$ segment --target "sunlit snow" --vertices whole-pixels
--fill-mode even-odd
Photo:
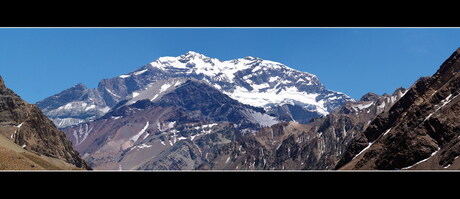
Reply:
[[[135,135],[129,140],[133,140],[131,141],[136,142],[143,133],[145,133],[145,132],[147,129],[149,125],[149,124],[148,120],[147,122],[143,129]]]

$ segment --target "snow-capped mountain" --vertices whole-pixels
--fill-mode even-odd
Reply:
[[[298,71],[280,63],[261,59],[249,56],[244,58],[227,61],[222,61],[191,51],[186,54],[178,57],[162,57],[155,61],[143,67],[138,71],[128,75],[122,75],[121,78],[126,78],[146,72],[150,70],[160,70],[166,76],[189,76],[207,81],[233,98],[243,103],[255,106],[270,107],[277,105],[289,104],[305,106],[308,110],[317,112],[322,115],[326,115],[331,111],[351,99],[342,93],[334,92],[325,89],[316,76],[309,73]]]
[[[68,126],[93,120],[102,116],[110,110],[101,96],[97,89],[88,89],[84,84],[79,84],[54,95],[36,103],[36,105],[59,127],[64,127]]]
[[[36,103],[59,127],[63,127],[88,121],[98,118],[122,101],[128,101],[133,104],[141,92],[150,91],[149,97],[154,101],[155,93],[167,87],[151,88],[152,84],[159,81],[167,81],[172,78],[192,78],[206,82],[232,98],[246,104],[258,107],[262,107],[271,115],[283,121],[296,121],[302,123],[308,123],[311,119],[326,115],[334,109],[353,99],[342,93],[328,90],[321,84],[315,75],[305,72],[300,72],[280,63],[250,56],[238,59],[224,61],[191,51],[183,55],[175,57],[160,57],[155,61],[145,65],[130,73],[109,79],[103,79],[95,89],[82,89],[86,92],[76,92],[74,87]],[[81,85],[76,87],[85,87]]]

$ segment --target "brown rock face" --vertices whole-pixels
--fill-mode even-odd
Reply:
[[[11,90],[6,87],[2,78],[0,76],[0,129],[1,135],[11,139],[12,141],[26,150],[37,154],[59,159],[76,166],[80,168],[89,169],[85,162],[80,158],[78,153],[72,147],[72,143],[68,140],[63,132],[56,128],[54,124],[34,105],[28,103],[23,100]]]
[[[460,107],[458,95],[460,94],[460,49],[455,52],[443,63],[438,71],[430,77],[420,78],[398,102],[388,111],[382,113],[373,121],[365,131],[358,135],[356,139],[352,142],[336,168],[347,169],[382,169],[386,170],[401,169],[459,169],[460,165],[456,161],[459,154],[460,116]]]

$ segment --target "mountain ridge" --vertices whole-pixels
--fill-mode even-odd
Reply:
[[[153,83],[170,78],[191,78],[205,81],[232,98],[246,104],[264,108],[270,115],[275,116],[282,120],[293,120],[305,123],[314,118],[326,115],[332,110],[341,106],[347,101],[355,101],[343,93],[328,90],[321,84],[316,76],[312,74],[295,70],[281,63],[248,56],[244,58],[224,61],[215,58],[211,58],[199,53],[189,51],[188,53],[175,57],[164,56],[129,73],[115,77],[101,80],[96,88],[80,91],[78,85],[65,90],[69,93],[81,93],[70,100],[58,100],[58,104],[54,106],[55,99],[60,98],[59,93],[36,103],[59,127],[67,126],[93,120],[102,116],[121,101],[133,99],[136,93],[147,88]]]

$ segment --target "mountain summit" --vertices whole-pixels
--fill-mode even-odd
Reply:
[[[74,87],[36,103],[59,127],[63,127],[97,119],[106,113],[121,101],[132,99],[157,81],[175,78],[182,78],[202,80],[241,103],[263,108],[271,115],[282,121],[296,121],[302,123],[308,123],[311,119],[324,116],[349,101],[355,101],[343,93],[326,90],[315,75],[305,72],[300,72],[280,63],[253,57],[248,57],[225,61],[209,57],[196,52],[190,51],[185,54],[175,57],[165,56],[141,67],[133,72],[109,79],[102,79],[96,89],[87,89],[81,86]],[[66,94],[72,92],[72,96]]]

